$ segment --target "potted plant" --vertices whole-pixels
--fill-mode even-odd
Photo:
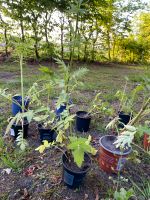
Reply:
[[[76,127],[77,131],[82,132],[88,132],[89,129],[92,116],[96,115],[97,114],[108,114],[112,113],[112,110],[108,108],[108,104],[107,102],[103,102],[100,98],[101,93],[97,93],[92,102],[87,111],[80,111],[76,112]]]
[[[141,108],[135,117],[126,125],[123,126],[125,127],[119,130],[118,129],[116,125],[119,119],[118,117],[113,119],[107,126],[106,128],[112,128],[116,127],[118,134],[118,136],[111,135],[107,135],[100,138],[99,160],[99,164],[100,168],[109,173],[117,173],[121,171],[127,159],[127,156],[130,154],[131,150],[131,145],[133,141],[134,137],[137,132],[137,128],[132,125],[134,125],[138,124],[140,120],[150,113],[149,106],[150,102],[150,98],[147,99],[149,100],[146,100]]]
[[[88,154],[91,153],[89,154],[95,155],[97,151],[90,145],[91,137],[89,135],[88,139],[80,137],[77,137],[75,133],[71,131],[73,130],[71,125],[74,119],[74,115],[69,114],[69,109],[67,108],[62,114],[61,119],[56,123],[56,127],[57,136],[55,145],[56,149],[58,147],[63,153],[62,157],[63,169],[63,173],[62,177],[64,182],[68,187],[73,188],[79,187],[84,177],[89,169],[91,164],[91,160]],[[55,144],[53,143],[48,143],[48,141],[44,141],[44,144],[37,148],[36,150],[40,151],[41,153],[47,148]],[[63,148],[62,150],[59,146],[60,144]],[[68,132],[67,134],[65,133]]]
[[[16,95],[12,97],[12,115],[15,116],[18,112],[22,112],[22,107],[21,109],[22,105],[22,96],[20,95]],[[26,112],[28,109],[29,104],[30,100],[28,96],[27,95],[24,99],[24,108]]]
[[[28,128],[30,119],[28,122],[27,120],[29,116],[28,113],[25,113],[24,94],[24,90],[23,67],[23,55],[27,54],[26,53],[27,48],[26,44],[22,43],[17,43],[16,46],[15,51],[18,57],[19,57],[20,65],[20,70],[21,88],[21,98],[18,103],[14,98],[11,99],[11,95],[10,94],[6,94],[6,89],[2,90],[1,88],[0,91],[0,95],[7,99],[7,100],[13,100],[13,102],[14,106],[11,108],[15,108],[15,103],[18,107],[20,112],[21,110],[22,112],[22,113],[15,110],[13,110],[14,112],[14,116],[9,119],[9,123],[6,130],[5,136],[7,135],[10,130],[10,134],[14,136],[15,140],[17,138],[18,145],[20,145],[21,149],[24,149],[26,145],[26,142],[24,138],[26,138],[28,135]]]
[[[149,151],[150,149],[150,121],[145,121],[145,123],[142,127],[142,125],[137,128],[137,132],[138,132],[140,136],[143,136],[143,146],[146,151]]]
[[[90,135],[88,138],[88,139],[81,137],[71,136],[73,137],[69,137],[68,143],[66,146],[66,152],[64,152],[62,157],[63,169],[63,180],[66,185],[71,188],[75,188],[79,187],[83,180],[83,179],[90,168],[91,164],[91,160],[88,154],[91,153],[89,154],[95,155],[97,151],[90,145],[91,137]]]
[[[38,115],[33,117],[33,121],[34,119],[37,123],[38,121],[38,130],[40,138],[40,141],[43,142],[45,140],[49,141],[47,142],[51,142],[55,141],[56,138],[55,125],[56,114],[55,114],[54,110],[50,110],[47,106],[47,108],[43,109],[42,113],[39,115],[38,113]]]
[[[149,151],[150,149],[150,131],[146,131],[145,133],[144,131],[143,145],[145,150]],[[149,128],[148,130],[150,130]]]
[[[80,80],[88,71],[88,69],[86,68],[80,68],[74,71],[71,70],[70,66],[65,64],[65,62],[59,59],[55,59],[59,67],[59,73],[56,73],[50,70],[46,67],[41,67],[40,71],[41,70],[44,73],[50,76],[51,80],[59,92],[60,93],[58,98],[56,100],[56,109],[55,111],[58,118],[60,117],[61,113],[65,110],[67,105],[72,105],[72,98],[71,94],[75,91],[76,88],[82,85],[82,83]]]
[[[144,88],[142,84],[138,85],[132,90],[130,91],[132,92],[128,92],[126,91],[127,87],[127,83],[128,79],[127,80],[125,86],[123,90],[118,90],[116,94],[115,95],[119,101],[120,103],[119,107],[118,108],[118,112],[119,122],[120,122],[118,126],[118,127],[123,128],[123,124],[127,125],[129,122],[133,117],[134,113],[134,109],[136,102],[138,98],[139,92],[141,92]]]

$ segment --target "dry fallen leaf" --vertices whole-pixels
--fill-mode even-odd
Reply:
[[[85,200],[89,199],[88,198],[88,194],[85,194],[84,199]]]
[[[95,192],[96,196],[95,200],[99,200],[99,192],[97,188]]]
[[[25,188],[24,189],[23,194],[23,198],[24,200],[28,200],[30,195],[29,194],[28,190]]]
[[[12,169],[10,168],[5,168],[7,169],[3,169],[2,173],[5,174],[5,173],[10,174]]]

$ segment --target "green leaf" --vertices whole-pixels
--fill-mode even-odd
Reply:
[[[74,158],[74,162],[76,163],[78,167],[81,167],[84,160],[84,152],[80,146],[77,146],[79,147],[72,152]]]
[[[12,126],[15,122],[16,120],[16,116],[12,118],[7,126],[5,133],[7,135],[9,132]]]
[[[41,66],[39,70],[44,73],[49,75],[52,76],[54,75],[54,72],[50,69],[48,67],[42,66],[42,68]]]
[[[90,154],[95,155],[97,151],[97,150],[90,145],[91,137],[90,135],[87,140],[87,138],[78,137],[80,138],[73,136],[73,137],[69,137],[70,142],[67,147],[69,149],[72,151],[72,154],[74,158],[74,160],[78,167],[81,167],[84,160],[84,153],[92,153]]]

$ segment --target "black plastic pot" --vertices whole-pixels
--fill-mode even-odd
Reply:
[[[69,188],[73,189],[78,188],[81,184],[86,174],[89,170],[91,165],[91,160],[88,154],[85,154],[84,161],[85,159],[87,164],[86,168],[77,172],[78,171],[74,171],[68,168],[66,164],[68,163],[68,157],[67,159],[66,154],[67,153],[63,154],[62,158],[63,168],[63,181]]]
[[[76,112],[76,127],[77,131],[82,132],[88,132],[91,120],[91,118],[88,114],[87,116],[88,113],[84,111],[80,111]]]
[[[14,117],[18,112],[22,112],[22,107],[21,109],[22,103],[22,96],[13,96],[12,99],[13,103],[12,101],[12,113]],[[24,105],[25,109],[28,109],[29,103],[30,101],[28,97],[25,97],[24,100]]]
[[[22,125],[21,124],[17,125],[19,124],[15,125],[17,124],[13,124],[10,131],[11,131],[10,135],[14,137],[16,139],[18,137],[20,129],[21,131],[22,129]],[[23,138],[27,138],[28,137],[28,133],[29,123],[27,122],[25,122],[23,126]]]
[[[41,124],[38,125],[38,129],[40,136],[41,143],[43,140],[47,140],[48,142],[52,142],[56,140],[56,134],[55,130],[52,130],[48,128],[44,128]]]
[[[121,123],[119,123],[119,128],[123,128],[124,127],[123,124],[127,125],[132,118],[132,115],[131,114],[126,114],[126,113],[124,113],[123,111],[120,112],[118,113],[119,114],[119,117],[120,119],[119,120]],[[122,124],[122,123],[124,123]]]

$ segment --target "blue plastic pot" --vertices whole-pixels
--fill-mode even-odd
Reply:
[[[12,97],[12,102],[13,100],[12,105],[12,113],[14,117],[18,112],[22,112],[22,107],[21,109],[22,103],[22,96],[16,96]],[[28,109],[29,104],[30,100],[28,97],[25,97],[24,101],[24,105],[25,109]]]
[[[61,113],[66,109],[66,105],[62,105],[58,108],[56,108],[55,112],[57,117],[60,117]]]
[[[57,117],[60,118],[61,114],[66,108],[66,104],[64,102],[64,105],[62,105],[58,108],[56,108],[55,112]],[[72,100],[69,100],[69,105],[73,104]]]

